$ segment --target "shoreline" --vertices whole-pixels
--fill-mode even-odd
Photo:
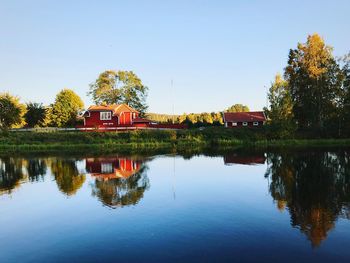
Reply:
[[[221,136],[217,134],[209,137],[196,131],[195,134],[189,132],[184,136],[175,132],[140,133],[108,134],[77,133],[73,134],[65,133],[53,133],[11,134],[0,137],[0,154],[10,153],[33,152],[97,152],[101,153],[118,152],[193,152],[198,152],[212,149],[220,151],[250,148],[277,149],[285,148],[320,147],[350,147],[350,139],[277,139],[273,140],[263,139],[240,139],[232,136],[228,137]]]

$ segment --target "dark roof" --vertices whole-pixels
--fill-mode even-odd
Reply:
[[[224,114],[224,121],[227,122],[261,122],[266,121],[266,118],[263,111],[255,111],[253,112],[236,112],[232,113],[226,112]]]
[[[150,123],[153,121],[143,118],[136,118],[131,121],[134,123]]]

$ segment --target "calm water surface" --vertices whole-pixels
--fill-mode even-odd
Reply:
[[[123,155],[93,156],[4,156],[0,157],[0,262],[248,262],[350,262],[350,150],[295,150],[286,152],[246,152],[238,151],[211,157],[203,155],[185,157],[177,155],[151,156],[127,156]]]

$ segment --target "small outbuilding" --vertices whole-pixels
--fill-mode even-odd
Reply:
[[[227,127],[235,128],[242,127],[260,127],[264,125],[266,121],[266,117],[263,111],[255,111],[253,112],[224,112],[223,115],[223,120],[226,128]]]

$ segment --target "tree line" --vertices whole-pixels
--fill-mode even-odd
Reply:
[[[82,122],[81,114],[84,109],[84,104],[80,97],[72,90],[68,89],[62,89],[56,96],[54,103],[46,107],[42,103],[30,102],[25,104],[21,103],[19,97],[6,93],[0,94],[0,130],[6,130],[10,128],[30,127],[28,128],[39,127],[73,127]],[[194,113],[178,115],[173,115],[150,113],[146,113],[147,105],[145,101],[145,94],[141,95],[136,93],[132,96],[130,90],[139,88],[138,84],[133,88],[128,79],[129,88],[123,87],[118,89],[123,91],[116,91],[118,88],[111,88],[110,81],[115,85],[116,80],[111,79],[111,71],[107,71],[100,74],[95,83],[91,84],[89,93],[97,105],[103,105],[121,103],[126,103],[139,111],[141,115],[159,123],[181,123],[186,124],[190,127],[211,126],[218,126],[223,125],[223,118],[221,112],[201,113]],[[247,106],[240,104],[235,104],[224,111],[232,112],[249,111]],[[118,98],[118,92],[125,94],[123,98]],[[111,93],[116,98],[112,99],[106,93]],[[132,77],[136,78],[134,73],[132,73]],[[138,78],[136,82],[141,83]]]
[[[161,123],[168,123],[185,124],[191,127],[215,126],[223,126],[223,112],[203,112],[201,113],[184,113],[181,115],[159,114],[153,113],[147,113],[146,116],[149,119]],[[245,112],[249,111],[249,107],[245,105],[241,104],[234,104],[223,111],[226,112]]]
[[[45,106],[41,103],[35,102],[21,103],[19,97],[6,93],[0,93],[0,130],[6,130],[10,128],[29,127],[73,127],[83,120],[77,116],[84,110],[84,104],[82,100],[73,90],[67,89],[62,89],[56,96],[55,101],[51,105]],[[95,81],[90,84],[90,88],[87,94],[91,97],[96,105],[118,104],[125,103],[139,111],[143,117],[147,109],[146,99],[148,88],[142,84],[141,80],[136,74],[131,71],[116,71],[108,70],[101,73]]]
[[[268,118],[268,126],[273,132],[275,137],[292,137],[298,134],[303,136],[322,137],[344,137],[350,135],[350,53],[340,58],[334,57],[332,47],[325,44],[324,40],[318,34],[308,35],[306,43],[299,43],[296,48],[290,50],[287,63],[283,75],[277,74],[269,90],[268,97],[270,105],[265,111]]]

